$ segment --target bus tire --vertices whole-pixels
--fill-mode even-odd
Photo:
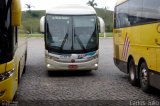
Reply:
[[[20,82],[20,64],[19,62],[18,71],[18,85]]]
[[[54,71],[48,70],[47,69],[48,76],[52,76],[53,72]]]
[[[89,73],[93,71],[91,70],[86,70],[85,72]]]
[[[25,74],[26,70],[26,66],[27,56],[27,50],[25,53],[25,59],[23,72],[22,74]]]
[[[149,73],[147,65],[144,61],[140,66],[140,76],[139,74],[140,80],[140,84],[142,91],[147,92],[149,92],[150,88],[149,81]]]
[[[137,85],[138,81],[136,77],[136,69],[135,64],[133,59],[132,58],[129,62],[129,69],[128,67],[129,71],[129,80],[132,85],[135,86]]]

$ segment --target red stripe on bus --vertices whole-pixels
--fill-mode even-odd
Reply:
[[[129,41],[128,36],[126,34],[126,39],[124,52],[123,60],[125,60],[127,51],[125,50],[127,50],[127,46]]]
[[[130,44],[130,40],[127,47],[127,51],[126,55],[125,60],[127,59],[128,52]]]
[[[126,35],[123,47],[122,56],[122,61],[124,57],[124,51],[127,38],[127,35]]]
[[[126,60],[128,53],[129,43],[130,43],[128,35],[127,34],[127,39],[125,52],[124,59],[125,60]]]

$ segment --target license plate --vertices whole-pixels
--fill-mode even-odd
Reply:
[[[79,67],[76,65],[69,65],[68,68],[71,69],[77,69]]]

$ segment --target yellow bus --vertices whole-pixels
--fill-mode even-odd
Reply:
[[[18,84],[19,82],[24,69],[25,69],[25,64],[27,53],[27,42],[25,37],[19,37],[17,33],[18,31],[18,26],[20,25],[21,17],[21,12],[20,1],[18,0],[1,0],[0,7],[0,105],[3,100],[8,101],[12,101],[17,90]]]
[[[131,85],[135,85],[139,84],[142,90],[146,92],[151,91],[149,90],[152,86],[153,87],[160,89],[160,55],[159,57],[160,51],[160,0],[118,0],[115,8],[114,21],[114,53],[114,62],[117,67],[122,71],[128,74],[129,74],[129,78]]]

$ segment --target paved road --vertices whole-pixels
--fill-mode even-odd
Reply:
[[[140,88],[131,86],[128,81],[128,76],[118,70],[115,66],[113,62],[113,43],[111,38],[100,38],[100,50],[99,69],[91,72],[92,73],[74,72],[67,72],[53,73],[49,76],[45,69],[44,58],[44,44],[43,39],[39,38],[29,38],[28,52],[27,69],[21,80],[18,91],[16,100],[18,100],[21,105],[25,105],[29,104],[28,106],[32,105],[36,106],[37,105],[41,106],[44,105],[48,106],[53,105],[60,106],[64,105],[73,106],[77,105],[80,106],[88,105],[87,106],[113,105],[113,106],[117,105],[118,106],[123,104],[127,105],[131,104],[132,105],[141,104],[141,106],[146,106],[143,104],[155,102],[157,106],[160,101],[160,94],[158,90],[153,91],[153,93],[149,94],[142,92]],[[143,101],[148,100],[150,101]]]

